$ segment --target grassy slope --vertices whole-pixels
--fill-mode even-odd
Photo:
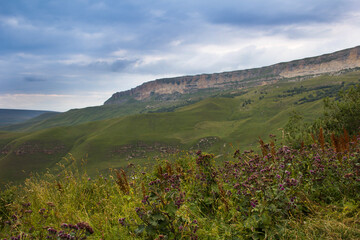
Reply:
[[[4,127],[0,127],[0,130],[7,131],[36,131],[48,128],[63,126],[71,126],[94,121],[116,118],[136,114],[151,112],[168,112],[178,108],[200,100],[215,94],[217,94],[211,91],[201,91],[195,95],[191,94],[186,94],[174,99],[166,101],[158,99],[157,95],[145,101],[139,101],[131,99],[126,104],[116,105],[106,105],[77,109],[73,109],[63,113],[54,115],[45,115],[23,122]]]
[[[136,113],[141,109],[142,105],[134,103],[128,106],[104,106],[90,107],[82,109],[73,109],[67,112],[46,118],[42,119],[32,119],[23,123],[9,126],[2,128],[2,130],[9,131],[35,131],[47,128],[55,127],[60,126],[68,126],[80,124],[86,122],[95,121],[104,119],[113,118]]]
[[[131,162],[138,163],[151,162],[151,160],[140,156],[136,156],[126,161],[133,152],[149,151],[151,156],[159,155],[158,151],[150,150],[135,144],[141,142],[153,147],[155,143],[174,146],[179,149],[188,149],[197,144],[201,138],[211,137],[215,136],[219,139],[207,150],[220,154],[229,150],[224,143],[230,143],[242,149],[256,144],[258,135],[264,137],[271,133],[281,134],[281,129],[287,121],[289,113],[294,110],[304,113],[306,120],[310,120],[319,115],[322,109],[322,100],[309,102],[299,105],[293,104],[298,100],[312,93],[314,95],[314,91],[281,98],[277,96],[290,88],[303,86],[307,88],[332,84],[338,85],[343,81],[350,83],[359,80],[360,72],[356,72],[341,76],[331,77],[325,76],[301,82],[284,82],[268,86],[257,87],[249,90],[246,94],[232,98],[209,98],[194,104],[183,107],[174,112],[138,114],[119,118],[97,121],[69,127],[59,127],[28,133],[8,133],[0,132],[0,143],[12,150],[6,154],[0,155],[0,181],[21,179],[29,172],[54,167],[57,162],[70,151],[78,159],[87,156],[89,173],[105,170],[110,167],[122,167]],[[28,154],[15,154],[19,149],[23,149],[26,143],[31,150],[36,146],[39,151]],[[113,151],[124,145],[133,145],[132,149],[120,154]],[[41,151],[47,149],[53,150],[62,145],[62,148],[50,154]],[[249,99],[253,100],[251,104],[243,105]]]
[[[5,126],[22,122],[26,121],[35,117],[37,117],[43,114],[48,114],[50,113],[55,114],[55,112],[44,111],[32,110],[27,110],[7,109],[0,109],[0,126]]]

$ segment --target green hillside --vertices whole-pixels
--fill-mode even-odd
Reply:
[[[33,118],[35,118],[44,114],[46,115],[51,114],[57,114],[56,112],[46,111],[32,110],[28,110],[8,109],[0,109],[0,127],[23,122]]]
[[[173,111],[178,108],[194,103],[211,96],[217,96],[226,94],[228,93],[220,93],[209,90],[205,90],[195,94],[186,94],[176,97],[176,99],[166,99],[155,95],[145,101],[138,101],[134,99],[130,99],[125,104],[107,105],[83,108],[84,109],[73,109],[63,113],[57,114],[46,114],[20,123],[2,127],[0,126],[0,130],[5,131],[19,131],[24,132],[37,131],[42,129],[60,126],[71,126],[94,121],[117,118],[130,115],[144,113],[169,112]]]
[[[267,136],[272,133],[278,135],[281,140],[282,130],[288,119],[289,113],[295,110],[303,114],[306,121],[314,120],[320,113],[322,109],[322,98],[326,96],[335,96],[339,90],[357,82],[360,77],[360,72],[353,72],[338,76],[324,76],[298,82],[285,82],[248,89],[246,93],[236,94],[236,91],[230,94],[219,97],[208,98],[193,104],[181,107],[172,112],[148,113],[130,115],[118,118],[90,122],[72,126],[55,127],[32,132],[0,132],[0,181],[17,180],[22,179],[33,171],[42,171],[56,166],[59,161],[70,152],[78,159],[87,158],[87,171],[91,174],[111,168],[123,167],[131,163],[153,163],[155,158],[182,150],[201,149],[210,151],[218,154],[217,161],[222,161],[221,155],[232,152],[230,142],[234,146],[242,149],[256,146],[258,136]],[[99,108],[88,108],[89,114],[91,109],[100,112]],[[79,118],[87,118],[79,114]]]

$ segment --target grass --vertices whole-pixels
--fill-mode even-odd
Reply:
[[[44,123],[47,127],[51,125],[76,124],[72,126],[61,126],[29,132],[0,132],[0,147],[9,151],[0,155],[0,181],[20,181],[33,172],[43,172],[52,167],[70,152],[78,159],[88,159],[87,170],[90,175],[105,171],[110,167],[118,168],[123,167],[130,163],[153,163],[157,156],[161,156],[161,151],[153,151],[148,155],[131,156],[134,152],[147,151],[140,147],[136,150],[137,143],[143,143],[151,147],[157,144],[167,145],[179,150],[196,149],[202,139],[216,137],[217,140],[206,146],[206,150],[221,156],[216,159],[220,162],[225,161],[224,157],[232,151],[231,145],[237,148],[243,149],[256,146],[258,137],[273,134],[282,135],[282,129],[288,119],[289,113],[295,110],[300,112],[304,115],[305,121],[311,121],[319,115],[322,109],[322,100],[318,100],[301,104],[294,104],[300,99],[311,94],[316,95],[316,90],[311,90],[285,97],[278,97],[287,91],[302,86],[309,89],[320,86],[339,86],[345,81],[345,86],[357,82],[360,76],[360,72],[352,72],[339,76],[324,76],[298,82],[278,82],[277,84],[261,86],[248,89],[246,93],[224,97],[207,98],[198,102],[180,107],[173,112],[150,113],[134,114],[105,120],[91,121],[98,118],[115,116],[109,113],[115,111],[117,107],[121,113],[123,107],[129,110],[134,105],[124,106],[108,106],[74,110],[67,113],[56,115],[62,119],[59,123],[53,118],[47,125],[43,122],[38,122],[39,126]],[[51,154],[40,151],[33,153],[19,155],[15,154],[24,147],[53,150],[62,145],[62,148]],[[120,154],[113,151],[127,145],[135,146],[130,151]],[[92,122],[80,123],[87,119]],[[140,103],[134,102],[138,104],[137,112],[140,108]],[[251,104],[244,104],[250,100]]]
[[[0,192],[0,238],[23,235],[25,239],[66,239],[63,234],[69,234],[75,239],[167,239],[360,239],[360,213],[360,176],[358,171],[360,142],[350,143],[348,151],[337,152],[327,143],[323,149],[321,141],[300,150],[292,149],[277,143],[273,137],[269,145],[262,145],[259,154],[249,151],[244,152],[236,151],[233,156],[228,156],[226,162],[216,165],[213,155],[200,152],[193,154],[182,152],[172,156],[172,160],[159,160],[151,169],[130,164],[123,169],[127,172],[114,170],[109,174],[98,174],[90,178],[82,161],[77,160],[71,155],[60,164],[57,171],[33,176],[25,181],[22,185],[11,186]]]

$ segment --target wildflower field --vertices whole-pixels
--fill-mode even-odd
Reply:
[[[201,152],[177,154],[175,161],[162,160],[149,171],[130,164],[125,170],[114,170],[107,176],[91,178],[76,165],[76,160],[69,156],[68,161],[73,167],[64,167],[60,174],[48,174],[28,178],[22,186],[10,186],[0,193],[0,239],[7,239],[360,239],[360,141],[359,136],[350,137],[346,132],[339,136],[332,135],[327,142],[321,130],[319,136],[313,137],[313,143],[308,145],[302,144],[301,148],[295,149],[277,143],[275,137],[267,144],[260,140],[260,151],[235,151],[234,156],[224,163],[216,163],[213,155]]]

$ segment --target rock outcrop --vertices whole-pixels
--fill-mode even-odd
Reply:
[[[282,63],[277,64],[265,67],[227,72],[210,74],[204,74],[192,76],[188,76],[160,79],[148,82],[130,90],[116,93],[103,104],[119,104],[125,102],[130,98],[138,100],[143,100],[155,95],[161,95],[193,93],[199,90],[204,89],[216,90],[237,89],[258,85],[270,84],[282,79],[287,79],[303,77],[316,76],[323,74],[332,74],[347,69],[351,69],[360,67],[360,46],[348,49],[329,54]]]

